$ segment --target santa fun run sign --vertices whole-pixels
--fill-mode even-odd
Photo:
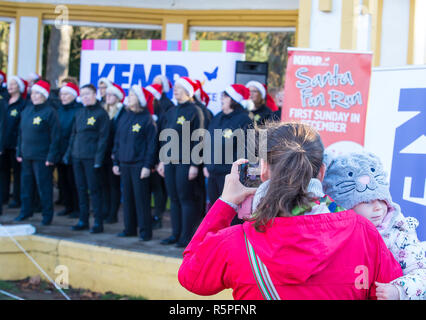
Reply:
[[[360,146],[364,145],[364,137],[372,57],[371,53],[362,53],[327,51],[313,51],[293,48],[289,48],[288,53],[289,54],[284,93],[284,101],[281,118],[285,121],[299,121],[310,125],[317,129],[321,135],[325,147],[350,149],[353,144]]]
[[[90,83],[96,86],[99,78],[106,77],[123,88],[127,96],[130,87],[136,83],[144,87],[151,85],[156,75],[164,74],[173,84],[177,77],[187,76],[194,80],[200,80],[203,84],[203,88],[209,96],[210,100],[208,107],[214,114],[221,110],[221,93],[226,87],[234,82],[236,60],[245,60],[245,46],[243,42],[235,41],[192,41],[188,40],[182,41],[150,40],[101,40],[83,40],[81,57],[80,80],[81,84]],[[172,91],[167,95],[172,99]]]

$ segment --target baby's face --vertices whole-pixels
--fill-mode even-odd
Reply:
[[[385,201],[379,200],[373,200],[373,201],[361,203],[355,206],[353,209],[356,213],[361,215],[371,221],[376,227],[380,225],[382,222],[388,211],[388,209]]]

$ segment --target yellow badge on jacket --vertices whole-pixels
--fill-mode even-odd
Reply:
[[[38,115],[37,117],[33,118],[33,125],[40,125],[40,124],[42,120]]]
[[[261,117],[259,114],[257,114],[254,116],[254,120],[257,122],[259,122],[259,121]]]
[[[93,116],[87,119],[87,125],[89,125],[93,126],[95,124],[96,120]]]
[[[233,134],[232,130],[230,129],[225,129],[223,132],[223,137],[227,139],[231,138]]]
[[[177,123],[181,125],[183,125],[183,124],[186,120],[184,116],[180,116],[177,120]]]
[[[132,132],[139,132],[141,128],[141,127],[137,122],[136,124],[132,126]]]
[[[10,113],[11,116],[16,117],[18,115],[18,111],[15,109],[13,109]]]

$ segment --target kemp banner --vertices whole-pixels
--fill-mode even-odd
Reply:
[[[336,151],[344,151],[363,146],[365,133],[366,115],[371,71],[372,53],[358,53],[343,51],[315,51],[293,48],[288,49],[288,62],[284,92],[284,99],[282,111],[282,121],[298,121],[306,123],[316,128],[320,133],[325,146]]]
[[[245,46],[243,42],[233,41],[192,41],[140,40],[83,40],[82,45],[80,76],[80,83],[90,83],[97,85],[98,78],[105,77],[123,87],[124,91],[128,94],[128,89],[134,84],[145,86],[152,84],[154,77],[159,74],[165,74],[173,84],[176,77],[187,76],[193,79],[202,81],[204,89],[210,98],[209,108],[215,113],[219,112],[221,105],[220,94],[226,87],[234,82],[236,60],[245,60]],[[171,91],[168,97],[172,97]]]

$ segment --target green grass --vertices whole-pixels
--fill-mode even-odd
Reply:
[[[6,291],[10,293],[18,293],[19,291],[16,284],[11,282],[8,282],[0,280],[0,290],[2,290]]]
[[[119,300],[122,298],[126,298],[129,300],[147,300],[146,298],[142,297],[137,297],[121,295],[112,293],[113,292],[108,292],[102,295],[101,295],[100,299],[103,300]]]

